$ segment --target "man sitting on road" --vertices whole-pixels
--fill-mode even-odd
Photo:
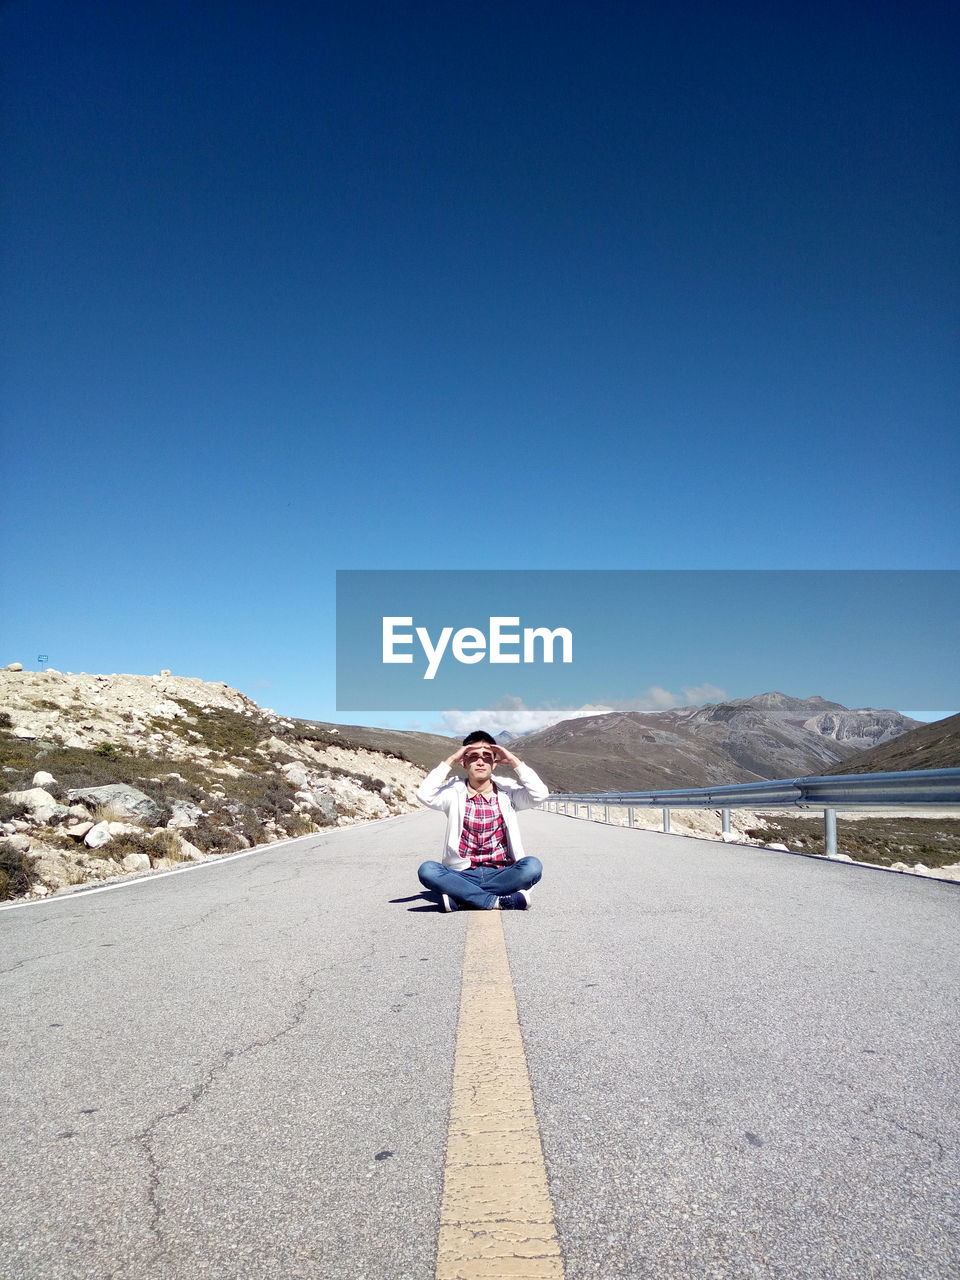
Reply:
[[[548,795],[548,789],[535,772],[483,731],[474,731],[465,738],[460,749],[429,773],[415,794],[422,804],[448,814],[441,862],[427,861],[418,868],[419,881],[439,899],[442,910],[450,912],[465,904],[482,909],[527,909],[530,905],[529,889],[541,879],[542,865],[537,858],[524,856],[515,810],[537,807]],[[493,777],[494,766],[502,763],[516,770],[520,781]],[[452,767],[460,764],[467,772],[467,778],[446,778]]]

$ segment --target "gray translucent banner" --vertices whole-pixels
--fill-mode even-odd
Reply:
[[[690,702],[709,700],[710,693],[734,699],[774,690],[798,697],[818,695],[851,707],[907,709],[960,707],[957,654],[960,635],[960,571],[651,571],[357,571],[337,573],[337,711],[475,709],[517,700],[530,707],[628,706],[650,689],[688,691]]]

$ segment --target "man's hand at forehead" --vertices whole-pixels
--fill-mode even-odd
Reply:
[[[500,764],[504,764],[508,767],[515,768],[521,763],[518,758],[505,748],[497,744],[477,742],[459,748],[446,762],[451,767],[457,766],[466,767],[474,760],[483,760],[488,763],[494,768]]]

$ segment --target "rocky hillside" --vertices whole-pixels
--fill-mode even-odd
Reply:
[[[209,857],[321,829],[415,810],[414,791],[425,771],[394,749],[355,742],[345,728],[313,725],[274,714],[227,685],[171,675],[96,675],[24,671],[16,665],[0,672],[0,888],[0,897],[42,896],[67,885]]]
[[[563,721],[522,739],[522,755],[555,791],[670,789],[821,774],[872,746],[891,741],[920,724],[892,710],[850,709],[817,696],[802,700],[773,692],[708,706],[679,708],[657,713],[615,712]]]
[[[884,743],[826,772],[831,773],[860,773],[960,767],[960,713],[938,721],[922,724],[890,742]]]
[[[305,720],[294,720],[295,731],[305,734],[316,733],[331,735],[342,735],[351,742],[377,752],[398,753],[413,764],[428,772],[455,750],[461,740],[425,732],[363,726],[342,725]]]

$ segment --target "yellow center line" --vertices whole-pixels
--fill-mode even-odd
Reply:
[[[564,1272],[523,1045],[500,911],[471,911],[468,918],[435,1280],[563,1280]]]

